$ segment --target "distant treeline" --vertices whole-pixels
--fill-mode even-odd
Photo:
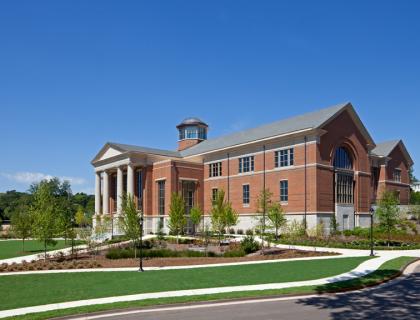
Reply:
[[[56,197],[65,199],[71,216],[75,215],[77,211],[83,211],[86,216],[91,216],[94,212],[94,195],[90,195],[83,193],[72,194],[70,183],[66,181],[62,182],[57,178],[47,181]],[[0,193],[0,220],[11,220],[13,215],[19,212],[28,210],[33,202],[33,195],[38,185],[33,183],[27,192],[19,192],[14,190],[8,191],[4,193]]]

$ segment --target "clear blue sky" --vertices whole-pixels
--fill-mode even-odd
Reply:
[[[106,141],[175,149],[177,141],[176,124],[187,116],[198,116],[209,123],[212,137],[350,100],[376,141],[402,138],[417,163],[415,169],[420,177],[420,150],[418,141],[420,122],[420,1],[171,1],[0,1],[0,192],[11,189],[26,190],[30,181],[46,176],[71,177],[74,191],[93,191],[94,177],[90,161]]]

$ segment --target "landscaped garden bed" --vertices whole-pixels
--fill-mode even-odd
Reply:
[[[214,238],[205,248],[201,239],[176,239],[168,237],[160,240],[153,239],[144,242],[143,251],[143,266],[148,267],[156,267],[213,264],[253,261],[285,259],[296,258],[326,256],[334,255],[334,253],[272,248],[265,248],[262,254],[259,244],[250,236],[241,242],[233,242],[221,247]],[[100,251],[78,252],[73,256],[60,253],[49,255],[47,260],[42,260],[9,264],[0,264],[0,272],[75,269],[100,268],[137,267],[139,263],[139,249],[136,247],[136,253],[129,242]]]

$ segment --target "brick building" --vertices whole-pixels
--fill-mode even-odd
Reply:
[[[379,143],[375,143],[350,103],[346,103],[332,107],[217,138],[207,139],[208,124],[197,118],[188,118],[177,126],[179,133],[177,151],[173,151],[107,142],[92,161],[96,173],[95,204],[96,214],[111,214],[116,218],[120,212],[122,195],[127,192],[133,195],[137,205],[144,213],[146,232],[156,231],[159,220],[166,226],[172,192],[181,192],[186,202],[186,213],[194,205],[199,205],[205,211],[205,219],[209,219],[212,200],[217,191],[223,189],[227,198],[240,216],[240,221],[236,228],[245,230],[254,226],[257,213],[256,200],[264,185],[273,193],[273,200],[281,203],[288,219],[305,220],[309,229],[322,221],[327,228],[332,215],[336,215],[337,221],[342,229],[368,225],[369,211],[384,190],[396,191],[402,205],[408,204],[410,191],[408,171],[413,162],[401,140]]]

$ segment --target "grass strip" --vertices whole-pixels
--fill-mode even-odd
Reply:
[[[44,251],[44,244],[36,240],[25,240],[25,250],[26,251],[22,252],[22,240],[9,240],[7,241],[0,241],[0,259],[6,259],[23,256],[37,254],[42,254]],[[57,244],[54,246],[47,246],[47,251],[63,249],[64,248],[71,247],[71,240],[68,240],[67,243],[63,240],[57,240]],[[75,245],[78,245],[82,243],[81,241],[75,241]]]
[[[403,268],[418,258],[410,257],[400,257],[388,261],[381,265],[377,270],[370,274],[360,278],[333,283],[320,286],[305,286],[271,290],[237,292],[194,296],[189,296],[169,298],[155,299],[127,302],[123,302],[101,305],[94,305],[82,307],[65,309],[5,318],[5,320],[41,320],[76,315],[112,310],[116,311],[126,309],[132,309],[144,307],[161,306],[165,305],[211,301],[251,298],[258,298],[282,295],[288,295],[309,294],[359,289],[379,284],[400,275]]]
[[[371,257],[353,257],[349,258],[335,258],[310,260],[274,262],[270,263],[183,269],[148,271],[143,273],[135,272],[94,272],[72,273],[44,274],[16,275],[4,276],[0,277],[0,292],[8,292],[2,298],[0,310],[3,310],[70,301],[135,294],[168,291],[260,284],[312,280],[337,275],[351,270]]]

